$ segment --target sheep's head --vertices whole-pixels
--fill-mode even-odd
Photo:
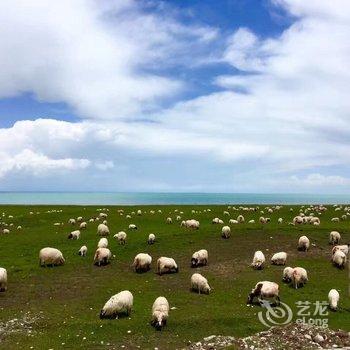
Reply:
[[[198,259],[196,258],[192,258],[191,261],[191,265],[192,267],[196,267],[198,264]]]
[[[253,302],[253,300],[255,296],[254,290],[252,290],[252,292],[248,294],[247,303],[248,304],[252,304]]]

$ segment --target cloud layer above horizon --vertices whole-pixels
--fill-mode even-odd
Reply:
[[[30,1],[2,1],[0,8],[0,100],[29,94],[40,103],[63,103],[78,121],[57,120],[48,115],[33,116],[32,120],[18,120],[10,128],[0,128],[0,190],[181,191],[226,192],[349,192],[350,176],[350,100],[346,94],[350,83],[350,3],[345,0],[326,1],[271,0],[266,10],[290,22],[278,35],[267,36],[252,30],[248,25],[231,31],[196,20],[183,21],[175,4],[153,1]],[[0,119],[6,119],[6,114],[0,114]]]

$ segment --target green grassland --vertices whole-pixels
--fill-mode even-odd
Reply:
[[[0,335],[0,348],[9,349],[74,349],[83,348],[100,349],[129,348],[154,349],[172,349],[185,347],[188,341],[196,341],[212,334],[244,336],[266,329],[256,318],[261,306],[248,307],[246,303],[247,295],[259,280],[270,280],[279,283],[281,300],[296,311],[295,302],[300,300],[313,302],[326,300],[330,288],[336,288],[341,292],[340,311],[328,313],[329,326],[335,329],[340,328],[350,331],[350,300],[348,292],[349,279],[348,271],[335,268],[330,262],[331,248],[328,243],[329,232],[336,229],[342,234],[342,244],[350,242],[350,219],[336,223],[331,223],[331,217],[343,215],[330,206],[321,216],[321,226],[308,225],[292,226],[287,224],[298,212],[299,206],[294,206],[294,212],[290,211],[291,206],[285,206],[279,211],[265,215],[271,217],[271,222],[265,225],[258,224],[259,212],[265,208],[262,204],[257,212],[230,211],[232,219],[242,212],[247,219],[256,219],[256,224],[231,225],[232,232],[230,240],[221,239],[221,226],[210,223],[215,216],[222,218],[226,224],[230,217],[222,215],[227,206],[202,206],[108,206],[108,225],[110,229],[109,247],[115,256],[110,265],[99,267],[93,265],[93,256],[99,238],[96,233],[98,222],[88,223],[88,228],[82,231],[81,240],[68,240],[66,235],[76,227],[67,223],[68,219],[83,216],[85,220],[98,215],[97,206],[0,206],[0,213],[7,213],[0,221],[13,222],[10,234],[0,234],[0,266],[7,269],[9,282],[7,291],[0,294],[0,323],[5,323],[12,319],[22,319],[25,313],[40,316],[33,324],[32,337],[26,331]],[[131,317],[114,320],[99,320],[99,311],[109,297],[127,288],[134,294],[134,305]],[[269,260],[274,252],[285,251],[289,254],[287,266],[303,266],[309,272],[309,283],[303,288],[296,290],[281,281],[283,267],[270,265]],[[151,307],[155,298],[161,295],[166,296],[172,308],[167,326],[160,332],[150,326]],[[40,249],[48,246],[60,249],[66,260],[65,266],[52,268],[39,267],[38,254]],[[197,271],[204,275],[213,289],[211,295],[200,295],[190,292],[190,275]],[[179,273],[159,276],[155,273],[155,262],[159,256],[173,257],[179,265]],[[148,252],[153,258],[151,271],[141,274],[134,273],[131,267],[134,256],[141,252]],[[190,263],[192,252],[206,248],[209,253],[209,265],[193,270]],[[200,221],[200,229],[196,231],[187,230],[175,221],[175,209],[183,211],[182,219],[194,218]],[[249,267],[255,250],[263,250],[268,261],[264,270],[256,271]],[[296,251],[297,242],[300,235],[307,235],[313,245],[308,253]],[[129,238],[125,246],[118,245],[112,235],[121,230],[126,230]],[[155,233],[158,241],[150,247],[147,242],[148,233]],[[78,249],[85,244],[89,249],[86,257],[77,256]],[[141,208],[144,214],[127,219],[125,215]],[[138,231],[127,232],[128,223],[136,223]],[[173,217],[173,224],[165,224],[167,216]],[[47,213],[52,209],[62,209],[62,213]],[[62,227],[54,227],[54,222],[64,222]],[[283,224],[276,224],[279,217],[285,218]],[[122,217],[116,210],[123,208],[125,213]],[[149,214],[153,210],[161,209],[162,213]],[[16,230],[17,225],[24,227],[21,231]],[[206,208],[211,208],[211,212],[202,212]],[[191,210],[199,211],[192,215]]]

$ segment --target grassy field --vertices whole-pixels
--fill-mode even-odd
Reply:
[[[329,327],[350,330],[350,300],[348,292],[349,279],[347,270],[339,270],[330,263],[329,231],[336,229],[342,234],[342,244],[350,242],[350,229],[349,220],[331,223],[331,217],[340,216],[344,212],[335,212],[333,207],[328,206],[328,211],[321,215],[321,223],[319,227],[309,225],[293,226],[287,224],[299,210],[297,206],[290,213],[290,206],[285,206],[279,211],[265,215],[271,217],[271,223],[264,225],[258,223],[260,212],[265,206],[261,205],[259,211],[254,213],[243,213],[246,219],[255,219],[257,223],[232,225],[231,239],[224,240],[220,237],[221,225],[211,224],[212,219],[217,216],[228,222],[229,217],[222,215],[227,206],[165,206],[121,207],[109,206],[108,225],[110,229],[109,247],[116,256],[110,265],[96,268],[91,261],[99,238],[96,232],[98,222],[88,223],[88,228],[82,231],[81,239],[76,241],[67,240],[67,235],[74,228],[67,223],[68,219],[83,216],[85,220],[98,215],[97,206],[0,206],[0,213],[7,213],[1,221],[14,223],[10,233],[0,235],[0,266],[7,268],[9,281],[8,290],[0,295],[0,322],[3,326],[16,318],[20,323],[26,314],[35,319],[31,337],[26,331],[0,333],[0,348],[9,349],[30,348],[39,349],[80,348],[103,349],[126,348],[159,349],[172,349],[185,347],[189,341],[195,341],[212,334],[244,336],[266,329],[258,320],[257,314],[262,308],[258,306],[250,307],[246,306],[246,298],[253,286],[260,280],[271,280],[280,284],[280,299],[296,311],[295,301],[325,301],[331,288],[339,289],[341,297],[341,310],[328,314]],[[255,250],[263,250],[268,261],[274,252],[285,251],[289,254],[287,266],[304,266],[309,274],[309,283],[303,288],[296,290],[281,282],[282,267],[267,265],[263,271],[251,270],[250,264]],[[126,288],[134,294],[134,307],[130,318],[115,320],[99,320],[99,311],[109,297]],[[152,302],[160,295],[164,295],[175,309],[171,310],[167,326],[160,333],[149,325]],[[47,246],[59,248],[67,261],[64,266],[52,268],[40,268],[38,262],[38,251]],[[209,295],[198,295],[190,292],[190,277],[196,270],[202,273],[208,280],[214,291]],[[155,262],[160,255],[172,257],[177,261],[180,270],[178,274],[158,276],[155,272]],[[147,252],[153,257],[152,270],[143,274],[133,273],[131,266],[134,256],[141,252]],[[209,265],[198,269],[190,269],[190,259],[193,252],[203,248],[209,250]],[[200,230],[189,231],[181,227],[175,220],[175,208],[183,212],[182,219],[194,218],[200,221]],[[135,223],[139,229],[129,233],[126,246],[119,246],[113,237],[116,232],[127,229],[129,223]],[[307,253],[297,251],[296,246],[300,235],[307,235],[315,246]],[[77,251],[84,243],[88,248],[87,257],[83,258],[77,255]],[[157,243],[151,246],[147,245],[148,233],[156,233]],[[144,215],[126,219],[125,215],[141,208]],[[164,222],[168,216],[173,217],[174,223],[169,225]],[[150,209],[161,209],[163,213],[149,214]],[[47,213],[52,209],[62,209],[62,213]],[[236,218],[240,211],[230,211],[232,218]],[[124,216],[117,214],[117,208],[126,211]],[[283,224],[276,224],[279,217],[285,218]],[[53,222],[64,222],[63,226],[55,227]],[[204,208],[211,208],[211,212],[203,213]],[[20,232],[16,230],[17,225],[24,227]],[[191,210],[202,211],[192,215]]]

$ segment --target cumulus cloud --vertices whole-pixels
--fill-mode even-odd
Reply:
[[[16,7],[11,0],[0,4],[0,62],[3,68],[0,73],[0,97],[12,96],[30,91],[43,101],[62,101],[71,106],[83,120],[74,123],[42,119],[18,122],[12,128],[0,129],[0,148],[5,162],[1,163],[3,177],[20,169],[23,149],[37,156],[49,171],[54,167],[70,171],[85,171],[84,176],[93,187],[101,177],[115,189],[196,189],[204,191],[242,191],[271,190],[302,186],[323,191],[348,184],[348,179],[339,175],[349,171],[350,133],[349,115],[350,101],[347,95],[350,78],[348,67],[350,55],[350,4],[346,1],[338,0],[330,6],[328,1],[271,0],[271,4],[292,19],[292,24],[280,34],[270,38],[262,37],[248,28],[241,28],[228,35],[217,28],[182,24],[172,17],[143,11],[139,1],[112,2],[108,6],[92,1],[62,1],[54,4],[43,1],[27,2],[17,0]],[[176,94],[189,88],[185,81],[166,72],[169,67],[180,67],[185,73],[197,64],[228,65],[235,69],[214,77],[212,85],[220,90],[187,100]],[[161,103],[169,98],[176,101],[166,108]],[[207,53],[215,46],[215,59]],[[214,43],[218,37],[226,39]]]

